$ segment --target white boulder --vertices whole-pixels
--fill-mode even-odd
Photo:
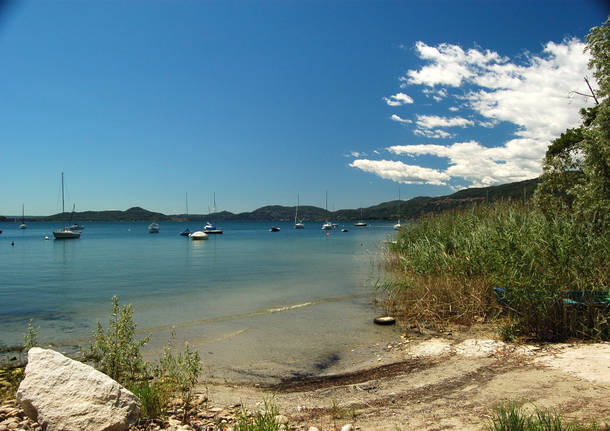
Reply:
[[[137,421],[140,411],[140,401],[134,394],[106,375],[83,363],[70,359],[55,351],[33,347],[28,353],[28,363],[25,370],[25,378],[21,383],[17,392],[17,399],[23,409],[28,416],[39,423],[45,431],[120,431],[127,430],[129,426]]]

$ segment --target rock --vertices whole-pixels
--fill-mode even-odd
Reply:
[[[313,426],[310,426],[308,429],[308,431],[320,431],[317,427]]]
[[[25,370],[25,378],[21,383],[17,392],[17,399],[27,416],[36,421],[47,431],[79,430],[84,431],[122,431],[127,429],[139,419],[140,403],[138,398],[109,377],[86,364],[72,360],[53,350],[33,348],[28,351],[28,363]]]
[[[276,415],[275,418],[274,417],[276,423],[280,425],[287,425],[289,421],[287,417],[283,415]]]
[[[354,428],[352,424],[345,424],[341,429],[341,431],[354,431]]]

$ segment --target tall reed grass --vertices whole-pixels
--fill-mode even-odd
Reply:
[[[467,324],[496,315],[501,311],[493,288],[503,288],[506,294],[502,301],[512,318],[511,326],[519,335],[542,340],[560,340],[569,337],[600,339],[608,340],[609,336],[608,322],[609,308],[603,305],[588,305],[593,299],[606,296],[610,288],[610,250],[609,231],[602,232],[566,213],[559,213],[548,219],[540,211],[522,203],[501,202],[489,205],[483,204],[467,209],[426,216],[399,232],[396,244],[390,245],[386,258],[390,276],[386,285],[390,292],[391,306],[406,319],[426,323],[454,322]],[[564,299],[576,296],[581,304],[568,304]]]

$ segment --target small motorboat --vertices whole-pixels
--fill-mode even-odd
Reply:
[[[361,222],[354,223],[354,226],[359,227],[366,227],[367,225],[367,223],[361,221]]]
[[[340,232],[348,232],[348,229],[344,228],[340,230],[342,231]]]
[[[57,239],[73,239],[80,238],[81,234],[79,231],[75,231],[71,230],[67,226],[62,229],[60,229],[53,231],[54,238]]]
[[[208,234],[223,234],[223,230],[219,229],[215,226],[208,222],[204,227],[204,229],[203,231]]]
[[[160,229],[160,226],[156,223],[151,223],[148,227],[148,232],[154,234],[159,233]]]
[[[192,240],[207,240],[208,238],[208,234],[202,231],[197,231],[189,235]]]
[[[77,223],[70,225],[69,228],[71,230],[84,230],[85,227],[84,226]]]
[[[185,236],[187,237],[191,235],[191,232],[189,228],[187,227],[185,230],[180,233],[181,236]]]
[[[276,226],[272,227],[269,230],[269,232],[279,232],[280,230],[280,228],[278,227],[274,227]]]

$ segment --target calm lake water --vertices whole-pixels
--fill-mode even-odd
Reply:
[[[381,329],[370,323],[375,314],[371,301],[379,275],[377,266],[384,240],[393,235],[392,224],[374,224],[362,229],[348,225],[349,232],[331,231],[329,236],[320,229],[321,223],[307,223],[305,230],[294,230],[291,223],[274,223],[282,229],[277,233],[267,232],[272,223],[225,222],[218,225],[226,232],[222,235],[211,235],[208,241],[194,241],[178,235],[187,225],[174,222],[162,223],[160,234],[148,234],[147,223],[86,223],[81,239],[54,241],[51,233],[56,224],[30,222],[26,230],[19,230],[16,223],[0,223],[0,346],[22,345],[29,318],[40,328],[40,344],[53,344],[59,350],[69,352],[84,344],[99,320],[105,325],[111,309],[111,297],[117,294],[121,304],[133,303],[138,328],[142,335],[153,334],[145,350],[146,358],[153,359],[168,340],[171,329],[175,326],[177,347],[187,341],[199,349],[210,374],[229,379],[259,378],[315,372],[318,362],[368,340],[374,340]],[[191,230],[201,229],[194,223],[188,223]]]

